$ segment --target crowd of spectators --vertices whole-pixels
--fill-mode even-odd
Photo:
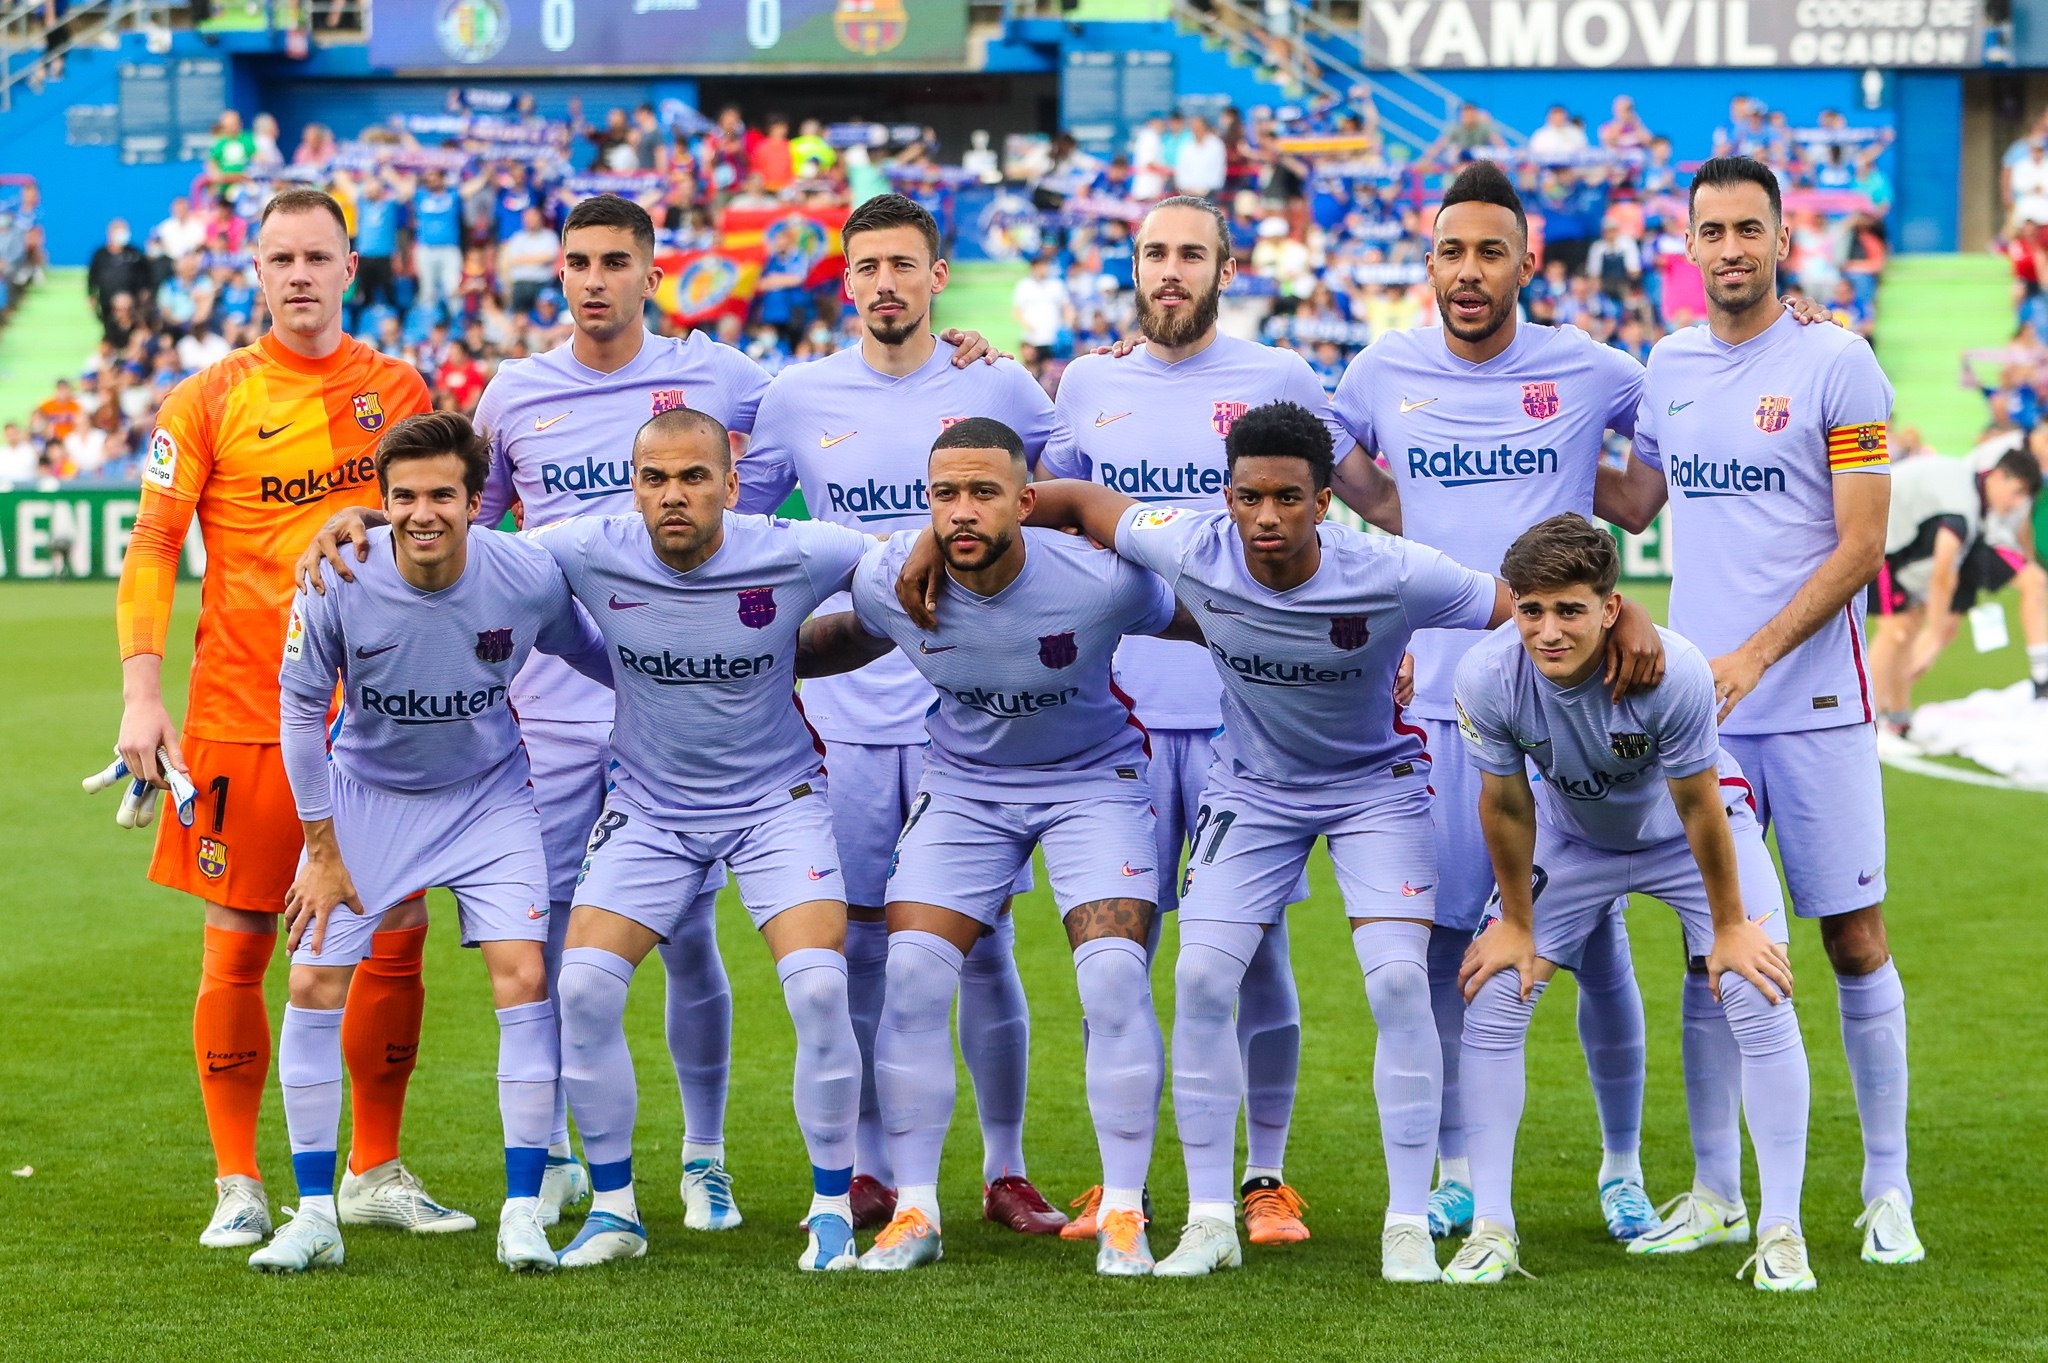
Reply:
[[[1437,321],[1423,274],[1428,202],[1461,160],[1500,159],[1520,178],[1542,267],[1523,298],[1530,319],[1574,326],[1641,357],[1663,335],[1704,315],[1698,274],[1683,259],[1683,165],[1621,95],[1597,132],[1562,107],[1524,141],[1503,138],[1483,110],[1468,105],[1434,146],[1411,156],[1382,136],[1370,99],[1274,109],[1205,108],[1145,122],[1115,155],[1093,157],[1070,137],[1012,138],[1000,161],[981,138],[956,164],[941,164],[931,131],[768,117],[750,126],[733,107],[710,119],[676,103],[544,119],[529,96],[453,90],[443,113],[396,118],[344,140],[315,123],[286,151],[274,118],[223,115],[201,174],[156,224],[112,223],[87,272],[87,293],[102,335],[76,382],[68,382],[0,441],[0,484],[38,479],[131,480],[157,403],[177,380],[256,338],[269,325],[248,258],[252,225],[267,197],[285,184],[319,184],[342,202],[362,264],[346,320],[354,334],[420,368],[440,405],[471,411],[499,362],[560,344],[570,329],[554,274],[557,226],[571,203],[594,192],[623,192],[649,207],[667,251],[715,247],[726,208],[845,205],[893,187],[931,206],[948,240],[967,233],[986,251],[1029,261],[1011,296],[1021,358],[1051,391],[1067,359],[1133,330],[1131,235],[1145,205],[1169,193],[1203,194],[1230,211],[1241,272],[1222,313],[1226,329],[1300,350],[1332,387],[1348,359],[1380,332]],[[1869,332],[1885,253],[1885,136],[1827,113],[1810,129],[1739,97],[1712,148],[1763,154],[1783,175],[1794,243],[1787,284],[1834,305],[1843,323]],[[807,289],[801,263],[768,259],[745,317],[732,310],[708,325],[773,371],[853,344],[860,332],[835,283]]]

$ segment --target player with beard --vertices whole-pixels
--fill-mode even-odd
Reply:
[[[1315,374],[1297,353],[1223,335],[1216,325],[1221,294],[1237,275],[1226,217],[1206,199],[1178,195],[1153,206],[1132,243],[1138,319],[1145,343],[1132,354],[1082,356],[1064,370],[1055,404],[1056,428],[1037,465],[1039,477],[1092,480],[1149,504],[1213,509],[1227,482],[1225,441],[1236,418],[1250,408],[1284,398],[1318,414],[1336,439],[1342,435]],[[1301,1199],[1284,1180],[1283,1163],[1299,1072],[1300,1014],[1284,915],[1263,935],[1245,975],[1236,1024],[1246,1077],[1247,1156],[1240,1191],[1247,1237],[1257,1245],[1308,1239]],[[1117,648],[1116,678],[1152,739],[1150,776],[1159,848],[1159,911],[1151,920],[1148,961],[1156,952],[1164,914],[1175,907],[1181,857],[1196,816],[1213,735],[1221,721],[1221,685],[1196,645],[1133,634]],[[1102,1188],[1076,1199],[1081,1214],[1061,1233],[1071,1239],[1094,1239]],[[1293,902],[1309,897],[1304,881]]]
[[[1633,430],[1643,367],[1620,351],[1593,343],[1582,331],[1527,323],[1518,317],[1519,295],[1534,270],[1522,204],[1509,178],[1492,162],[1466,165],[1443,195],[1426,263],[1443,325],[1384,335],[1352,362],[1334,397],[1335,410],[1360,445],[1337,469],[1336,490],[1374,523],[1443,550],[1466,565],[1496,571],[1510,543],[1530,524],[1565,511],[1620,520],[1620,505],[1599,473],[1604,432]],[[1430,1207],[1431,1232],[1441,1239],[1465,1229],[1473,1212],[1457,1079],[1465,1008],[1457,973],[1494,881],[1478,822],[1479,774],[1456,733],[1451,687],[1458,660],[1482,637],[1478,632],[1420,631],[1416,639],[1416,715],[1442,759],[1435,772],[1440,897],[1430,952],[1431,994],[1443,1048],[1445,1091],[1439,1146],[1441,1177]],[[1657,1223],[1642,1183],[1639,1152],[1644,1068],[1644,1022],[1622,915],[1626,901],[1618,899],[1580,956],[1578,1024],[1602,1128],[1603,1158],[1598,1181],[1603,1218],[1615,1239],[1631,1240]],[[1604,679],[1617,693],[1657,684],[1663,650],[1642,607],[1626,602],[1610,638]],[[1825,309],[1803,302],[1793,308],[1800,322],[1825,320]]]
[[[1863,1259],[1885,1265],[1916,1263],[1926,1256],[1913,1222],[1907,1159],[1906,995],[1885,934],[1885,812],[1864,631],[1865,590],[1883,565],[1891,487],[1886,432],[1894,393],[1865,340],[1839,328],[1800,329],[1771,304],[1776,271],[1791,249],[1777,178],[1766,165],[1743,156],[1706,161],[1691,183],[1687,250],[1705,279],[1709,324],[1667,337],[1653,350],[1619,524],[1642,526],[1668,501],[1676,550],[1670,620],[1711,659],[1723,744],[1750,780],[1761,819],[1775,830],[1795,913],[1819,920],[1821,941],[1836,976],[1842,1035],[1863,1136]],[[1658,1230],[1631,1249],[1678,1253],[1750,1233],[1741,1193],[1736,1041],[1696,971],[1686,978],[1684,1062],[1696,1162],[1695,1185]]]
[[[1426,264],[1443,326],[1385,334],[1352,361],[1335,394],[1335,413],[1359,444],[1337,472],[1336,485],[1378,525],[1436,548],[1469,567],[1496,572],[1509,545],[1527,526],[1560,512],[1592,513],[1604,432],[1632,432],[1643,369],[1622,351],[1597,345],[1581,330],[1526,323],[1517,317],[1519,295],[1535,268],[1522,203],[1509,178],[1490,161],[1464,167],[1443,195]],[[1438,1141],[1440,1180],[1429,1207],[1431,1233],[1441,1239],[1470,1225],[1472,1199],[1457,1078],[1465,1007],[1458,983],[1460,966],[1493,886],[1493,875],[1478,820],[1479,774],[1457,734],[1451,686],[1458,662],[1484,635],[1481,631],[1423,630],[1415,635],[1416,713],[1432,754],[1439,881],[1429,952],[1430,990],[1443,1057],[1444,1097]],[[1623,919],[1624,897],[1591,934],[1577,965],[1580,1031],[1604,1136],[1599,1198],[1610,1233],[1630,1239],[1657,1224],[1639,1164],[1645,1027]],[[1642,607],[1627,602],[1609,642],[1604,677],[1617,691],[1658,680],[1663,658],[1654,628]]]
[[[1052,403],[1028,372],[1012,361],[960,368],[956,345],[931,331],[932,304],[949,277],[931,213],[902,195],[885,194],[859,204],[842,227],[846,287],[865,326],[858,346],[782,371],[762,397],[749,450],[739,464],[741,512],[773,511],[799,485],[811,516],[874,534],[930,525],[927,458],[931,443],[946,427],[972,416],[992,417],[1017,432],[1034,462],[1053,431]],[[922,772],[933,689],[905,658],[891,654],[853,673],[806,684],[803,708],[825,744],[833,791],[829,797],[849,903],[846,953],[851,1003],[864,1071],[852,1204],[857,1227],[880,1226],[896,1214],[896,1195],[874,1087],[873,1058],[889,952],[884,912],[888,868]],[[1014,928],[1005,910],[966,956],[959,995],[959,1044],[974,1083],[984,1142],[984,1216],[1025,1234],[1054,1234],[1067,1224],[1026,1177],[1022,1139],[1030,1017],[1013,956]],[[844,609],[849,600],[839,596],[823,609]]]
[[[491,442],[493,459],[479,520],[494,526],[515,503],[535,526],[582,515],[622,514],[632,508],[630,453],[635,433],[652,416],[681,406],[703,411],[740,436],[751,430],[769,377],[746,355],[698,330],[679,337],[655,335],[644,325],[644,309],[661,284],[652,221],[641,206],[613,194],[578,202],[565,221],[560,273],[575,329],[567,342],[538,356],[504,362],[480,401],[476,422]],[[699,896],[659,948],[667,982],[666,1033],[684,1110],[681,1190],[689,1229],[722,1231],[742,1224],[724,1159],[723,1138],[731,1044],[731,994],[716,940],[715,901],[725,873],[714,865]],[[547,957],[552,988],[559,975],[574,880],[605,789],[614,695],[547,655],[536,655],[521,672],[513,688],[545,831],[551,901]],[[588,1193],[587,1174],[570,1156],[566,1105],[559,1101],[542,1208],[546,1225]],[[318,552],[345,578],[349,562],[334,548],[337,537],[356,540],[360,560],[375,513],[337,516],[301,564],[300,579]],[[978,335],[946,333],[962,365],[988,351]]]

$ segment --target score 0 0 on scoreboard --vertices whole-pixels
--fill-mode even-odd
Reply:
[[[369,56],[374,65],[399,69],[595,67],[707,69],[761,66],[891,68],[965,63],[968,0],[426,0],[422,3],[379,7],[370,35]]]

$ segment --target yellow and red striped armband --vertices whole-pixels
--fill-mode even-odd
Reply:
[[[1827,443],[1829,467],[1831,473],[1859,470],[1888,465],[1887,426],[1883,421],[1830,428]]]

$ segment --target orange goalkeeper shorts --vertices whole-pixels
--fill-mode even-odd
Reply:
[[[182,748],[197,795],[192,826],[182,827],[167,795],[159,808],[157,837],[148,876],[154,882],[233,909],[282,914],[302,849],[302,830],[278,745],[222,742],[186,737]]]

